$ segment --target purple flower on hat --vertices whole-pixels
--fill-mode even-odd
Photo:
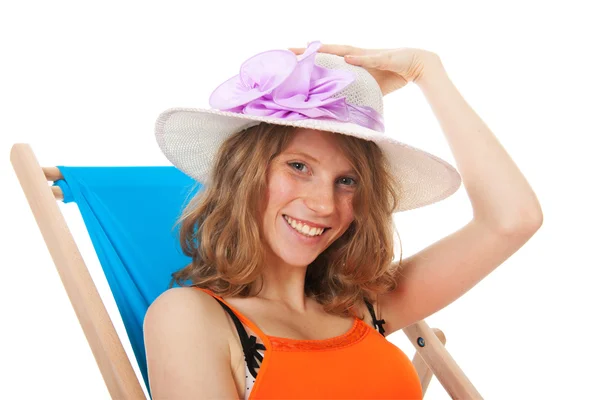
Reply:
[[[346,122],[355,122],[382,131],[382,122],[378,114],[368,107],[350,106],[346,103],[345,97],[333,97],[355,80],[355,75],[349,71],[328,69],[315,64],[316,53],[321,46],[320,42],[316,41],[309,44],[303,55],[297,56],[289,50],[271,50],[253,56],[242,64],[239,74],[227,80],[214,90],[209,99],[210,106],[220,110],[246,114],[295,120],[311,118],[333,119]],[[376,126],[379,122],[381,127]]]

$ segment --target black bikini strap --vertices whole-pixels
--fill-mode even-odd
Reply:
[[[385,319],[377,320],[373,305],[365,298],[364,300],[370,313],[376,330],[383,336],[385,336],[385,331],[383,327],[383,324],[385,323]]]
[[[258,360],[262,363],[263,357],[257,350],[266,350],[264,345],[256,342],[257,338],[253,335],[249,336],[245,330],[243,325],[235,313],[224,303],[218,299],[215,298],[224,309],[231,317],[234,323],[239,336],[248,368],[250,372],[255,379],[257,378],[257,373],[255,369],[259,367]]]

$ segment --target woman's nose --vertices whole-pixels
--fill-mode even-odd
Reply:
[[[305,198],[305,203],[308,208],[321,215],[328,215],[334,212],[335,206],[335,195],[334,188],[322,183],[317,183],[311,186],[307,192]]]

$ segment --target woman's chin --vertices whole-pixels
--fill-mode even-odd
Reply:
[[[291,267],[300,268],[305,268],[317,258],[315,257],[308,257],[304,256],[304,257],[299,256],[293,257],[295,256],[290,256],[282,255],[280,257],[283,262]]]
[[[275,264],[285,265],[294,268],[306,268],[310,264],[317,258],[318,254],[309,254],[306,250],[302,251],[298,248],[294,249],[283,249],[279,248],[274,251],[272,255],[275,260]]]

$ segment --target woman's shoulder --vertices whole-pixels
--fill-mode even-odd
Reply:
[[[171,326],[175,330],[183,335],[187,332],[201,333],[206,340],[223,340],[223,330],[228,330],[229,324],[226,315],[216,299],[203,291],[192,287],[175,287],[165,291],[154,300],[148,309],[144,318],[144,332],[156,329],[164,330],[166,326]]]
[[[222,310],[218,303],[213,297],[201,290],[191,287],[175,287],[167,290],[158,296],[152,303],[148,309],[146,314],[146,318],[153,317],[157,315],[164,315],[169,318],[173,318],[178,315],[186,318],[184,319],[190,322],[196,320],[211,320],[211,323],[216,323],[220,317],[224,317]],[[227,319],[223,318],[224,322]]]

